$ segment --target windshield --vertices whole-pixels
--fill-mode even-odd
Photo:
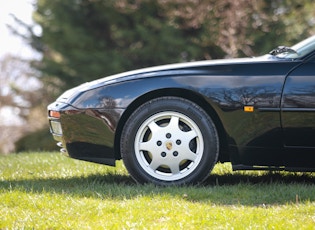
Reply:
[[[280,46],[269,53],[272,55],[276,56],[280,58],[291,59],[295,59],[303,57],[308,54],[315,50],[315,35],[313,36],[308,38],[302,41],[291,47]]]

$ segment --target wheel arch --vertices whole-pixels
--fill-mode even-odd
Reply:
[[[220,149],[218,161],[223,162],[231,161],[228,150],[228,145],[227,136],[220,118],[215,109],[213,105],[209,104],[205,98],[201,95],[193,91],[185,89],[171,88],[166,89],[160,89],[149,92],[139,97],[130,104],[123,114],[118,124],[116,132],[114,146],[116,159],[121,159],[120,150],[120,144],[119,144],[121,136],[122,130],[126,122],[129,117],[139,106],[148,101],[160,97],[167,96],[171,96],[180,97],[191,101],[195,103],[205,110],[206,112],[211,118],[215,124],[218,132],[220,144]]]

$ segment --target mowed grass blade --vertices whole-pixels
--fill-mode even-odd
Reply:
[[[24,153],[0,157],[0,229],[182,229],[313,229],[315,225],[315,177],[314,173],[257,172],[232,172],[230,164],[218,164],[205,183],[199,186],[179,187],[157,187],[153,185],[137,185],[128,174],[121,162],[115,168],[86,162],[79,161],[62,156],[58,153]]]

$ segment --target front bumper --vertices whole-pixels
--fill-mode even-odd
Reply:
[[[64,103],[55,102],[48,106],[48,117],[51,133],[53,137],[58,143],[57,145],[61,148],[61,152],[68,155],[70,157],[87,161],[95,162],[114,166],[116,160],[120,158],[115,156],[114,148],[115,130],[116,132],[117,123],[123,110],[105,109],[100,110],[84,109],[78,109]]]

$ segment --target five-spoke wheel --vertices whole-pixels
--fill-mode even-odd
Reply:
[[[140,107],[130,116],[123,130],[121,138],[121,150],[124,163],[127,169],[133,178],[140,183],[144,183],[148,182],[160,185],[175,184],[183,184],[198,183],[202,181],[206,178],[216,162],[218,155],[218,135],[214,124],[211,119],[202,108],[190,101],[175,97],[162,97],[160,98],[151,100]]]

